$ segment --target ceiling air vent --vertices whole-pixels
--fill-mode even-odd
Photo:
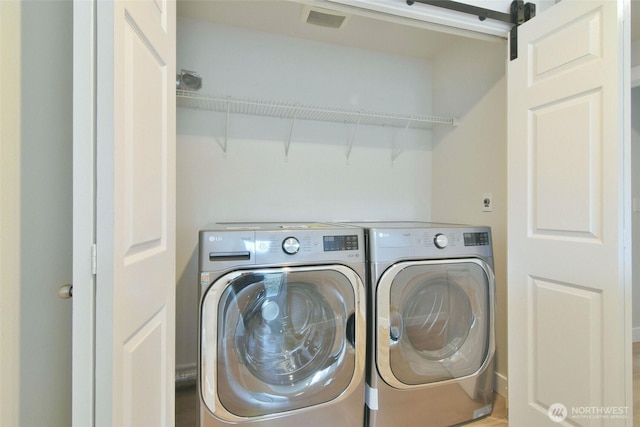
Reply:
[[[349,15],[341,14],[337,12],[307,6],[303,8],[302,20],[309,24],[330,28],[342,28],[349,21],[350,17]]]

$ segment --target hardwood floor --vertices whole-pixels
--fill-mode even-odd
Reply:
[[[505,398],[498,393],[494,393],[494,405],[492,413],[488,416],[477,421],[466,424],[464,426],[479,427],[499,427],[508,426],[508,410],[505,405]]]
[[[195,384],[179,386],[176,390],[176,427],[196,427],[196,397]],[[464,425],[472,427],[497,427],[508,426],[508,410],[505,406],[505,398],[499,394],[495,394],[496,397],[492,414],[480,420]],[[640,426],[640,343],[633,343],[633,366],[634,420],[633,425]]]
[[[640,342],[633,344],[633,405],[634,409],[633,422],[633,426],[640,426]],[[488,417],[479,421],[467,424],[467,426],[479,427],[508,426],[508,410],[504,409],[504,397],[497,395],[493,413]]]
[[[195,382],[176,387],[175,408],[175,427],[195,427],[196,425],[197,409],[196,411],[197,398]]]

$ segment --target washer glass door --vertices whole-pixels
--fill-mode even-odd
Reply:
[[[246,417],[270,415],[327,402],[340,396],[350,385],[356,376],[355,325],[357,296],[362,283],[354,272],[346,267],[319,267],[272,269],[229,274],[216,281],[210,288],[203,302],[203,328],[215,328],[216,337],[203,330],[202,361],[203,396],[207,405],[213,413],[217,402],[227,411],[222,411],[222,418]],[[207,392],[206,387],[217,389],[217,393]],[[212,323],[212,310],[216,311],[216,321]],[[211,369],[212,362],[216,364],[215,375]],[[215,362],[211,356],[215,350]]]
[[[378,348],[377,361],[381,375],[388,384],[399,388],[422,385],[471,375],[481,369],[490,352],[490,337],[493,274],[487,264],[479,260],[447,260],[440,261],[406,262],[394,265],[381,277],[377,292],[377,338]]]

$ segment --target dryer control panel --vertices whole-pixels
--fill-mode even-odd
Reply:
[[[464,244],[466,246],[484,246],[490,244],[489,233],[487,232],[463,232]]]
[[[372,227],[368,229],[370,253],[370,260],[374,262],[391,261],[410,258],[421,258],[430,259],[451,258],[467,256],[476,256],[488,258],[493,256],[492,251],[491,232],[489,227],[477,226],[459,226],[435,224],[434,226],[415,226],[411,224],[403,228],[401,223],[385,227],[385,223],[378,227]]]

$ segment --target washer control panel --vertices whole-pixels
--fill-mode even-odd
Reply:
[[[249,265],[268,265],[281,263],[330,262],[350,263],[355,262],[365,262],[363,228],[319,223],[294,223],[290,224],[268,223],[224,223],[211,225],[206,229],[200,231],[200,271],[220,271],[231,267]]]
[[[256,263],[261,264],[283,262],[334,261],[348,262],[364,260],[364,238],[361,230],[356,230],[340,227],[330,229],[320,228],[308,228],[304,229],[292,228],[277,230],[256,230],[254,243]]]

